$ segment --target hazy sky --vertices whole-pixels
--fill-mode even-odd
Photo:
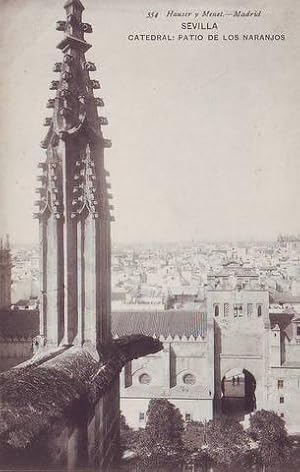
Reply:
[[[110,170],[116,222],[112,225],[114,241],[166,241],[200,239],[214,239],[275,238],[279,232],[300,232],[300,199],[299,76],[300,68],[299,33],[300,3],[293,0],[235,0],[211,1],[86,0],[84,20],[93,24],[94,33],[85,37],[94,46],[87,54],[87,59],[96,62],[99,70],[91,75],[102,83],[101,95],[106,105],[103,114],[109,118],[109,125],[104,130],[105,137],[112,139],[113,147],[106,151],[106,167]],[[49,82],[57,78],[52,71],[53,62],[61,60],[61,52],[55,48],[63,33],[55,31],[55,20],[66,19],[62,0],[1,0],[1,70],[0,233],[9,232],[13,242],[28,242],[37,239],[37,223],[32,218],[38,161],[44,159],[44,151],[38,146],[47,129],[42,126],[43,118],[50,115],[45,106],[47,99],[55,94],[49,90]],[[178,11],[201,11],[211,9],[262,8],[261,18],[238,19],[229,17],[217,20],[220,35],[250,33],[286,33],[286,40],[279,42],[224,41],[214,42],[129,42],[127,36],[131,33],[152,32],[182,34],[180,25],[183,19],[166,19],[163,15],[169,8]],[[162,15],[156,20],[145,19],[149,4]]]

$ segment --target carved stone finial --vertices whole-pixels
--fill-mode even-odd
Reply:
[[[32,343],[33,354],[35,355],[40,353],[42,351],[46,344],[46,340],[45,336],[41,335],[37,335],[37,336],[33,338]]]
[[[64,8],[67,9],[70,7],[73,7],[78,9],[82,12],[85,9],[83,5],[80,0],[67,0],[65,3]]]

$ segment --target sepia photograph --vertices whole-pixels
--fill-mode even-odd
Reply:
[[[300,472],[300,85],[300,4],[292,0],[152,0],[0,0],[1,13],[0,150],[0,471],[167,472]]]

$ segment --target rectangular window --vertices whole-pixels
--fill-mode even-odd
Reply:
[[[262,316],[262,305],[258,304],[257,305],[257,315],[258,317]]]
[[[191,414],[187,413],[185,415],[185,421],[191,421]]]
[[[145,416],[144,412],[139,412],[139,421],[144,421],[145,417]]]
[[[280,398],[280,403],[283,404],[284,402],[284,398],[282,395]]]
[[[224,306],[224,317],[228,317],[229,315],[229,303],[225,303]]]
[[[237,317],[238,315],[238,313],[239,309],[237,308],[239,308],[236,304],[234,307],[234,317]]]
[[[215,317],[218,317],[219,315],[220,309],[218,304],[215,304],[214,307],[214,313]]]
[[[247,316],[251,316],[253,313],[253,305],[252,303],[248,303],[247,306]]]
[[[277,385],[278,387],[278,389],[282,389],[284,386],[284,381],[282,379],[278,379]]]
[[[297,336],[299,336],[300,338],[300,326],[297,326]]]

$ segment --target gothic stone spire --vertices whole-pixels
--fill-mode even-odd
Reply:
[[[98,116],[97,107],[103,107],[103,100],[94,96],[94,89],[101,89],[98,80],[91,79],[90,72],[96,71],[96,66],[86,60],[85,53],[92,47],[85,39],[84,35],[93,32],[90,24],[82,22],[83,4],[78,0],[68,0],[65,4],[66,20],[57,22],[56,29],[64,32],[64,36],[57,46],[63,54],[62,62],[55,63],[53,70],[59,74],[58,79],[51,82],[50,89],[55,91],[55,97],[48,100],[46,107],[53,110],[52,116],[45,119],[44,125],[50,128],[40,146],[46,150],[46,160],[38,165],[43,171],[38,178],[41,184],[37,191],[40,197],[36,203],[39,207],[36,216],[39,220],[40,230],[41,316],[40,320],[41,332],[46,338],[48,345],[75,344],[107,342],[110,338],[110,222],[112,218],[109,211],[114,208],[109,203],[110,194],[106,191],[109,185],[106,181],[107,173],[104,168],[104,148],[111,147],[111,142],[103,138],[102,127],[108,124],[106,117]]]

